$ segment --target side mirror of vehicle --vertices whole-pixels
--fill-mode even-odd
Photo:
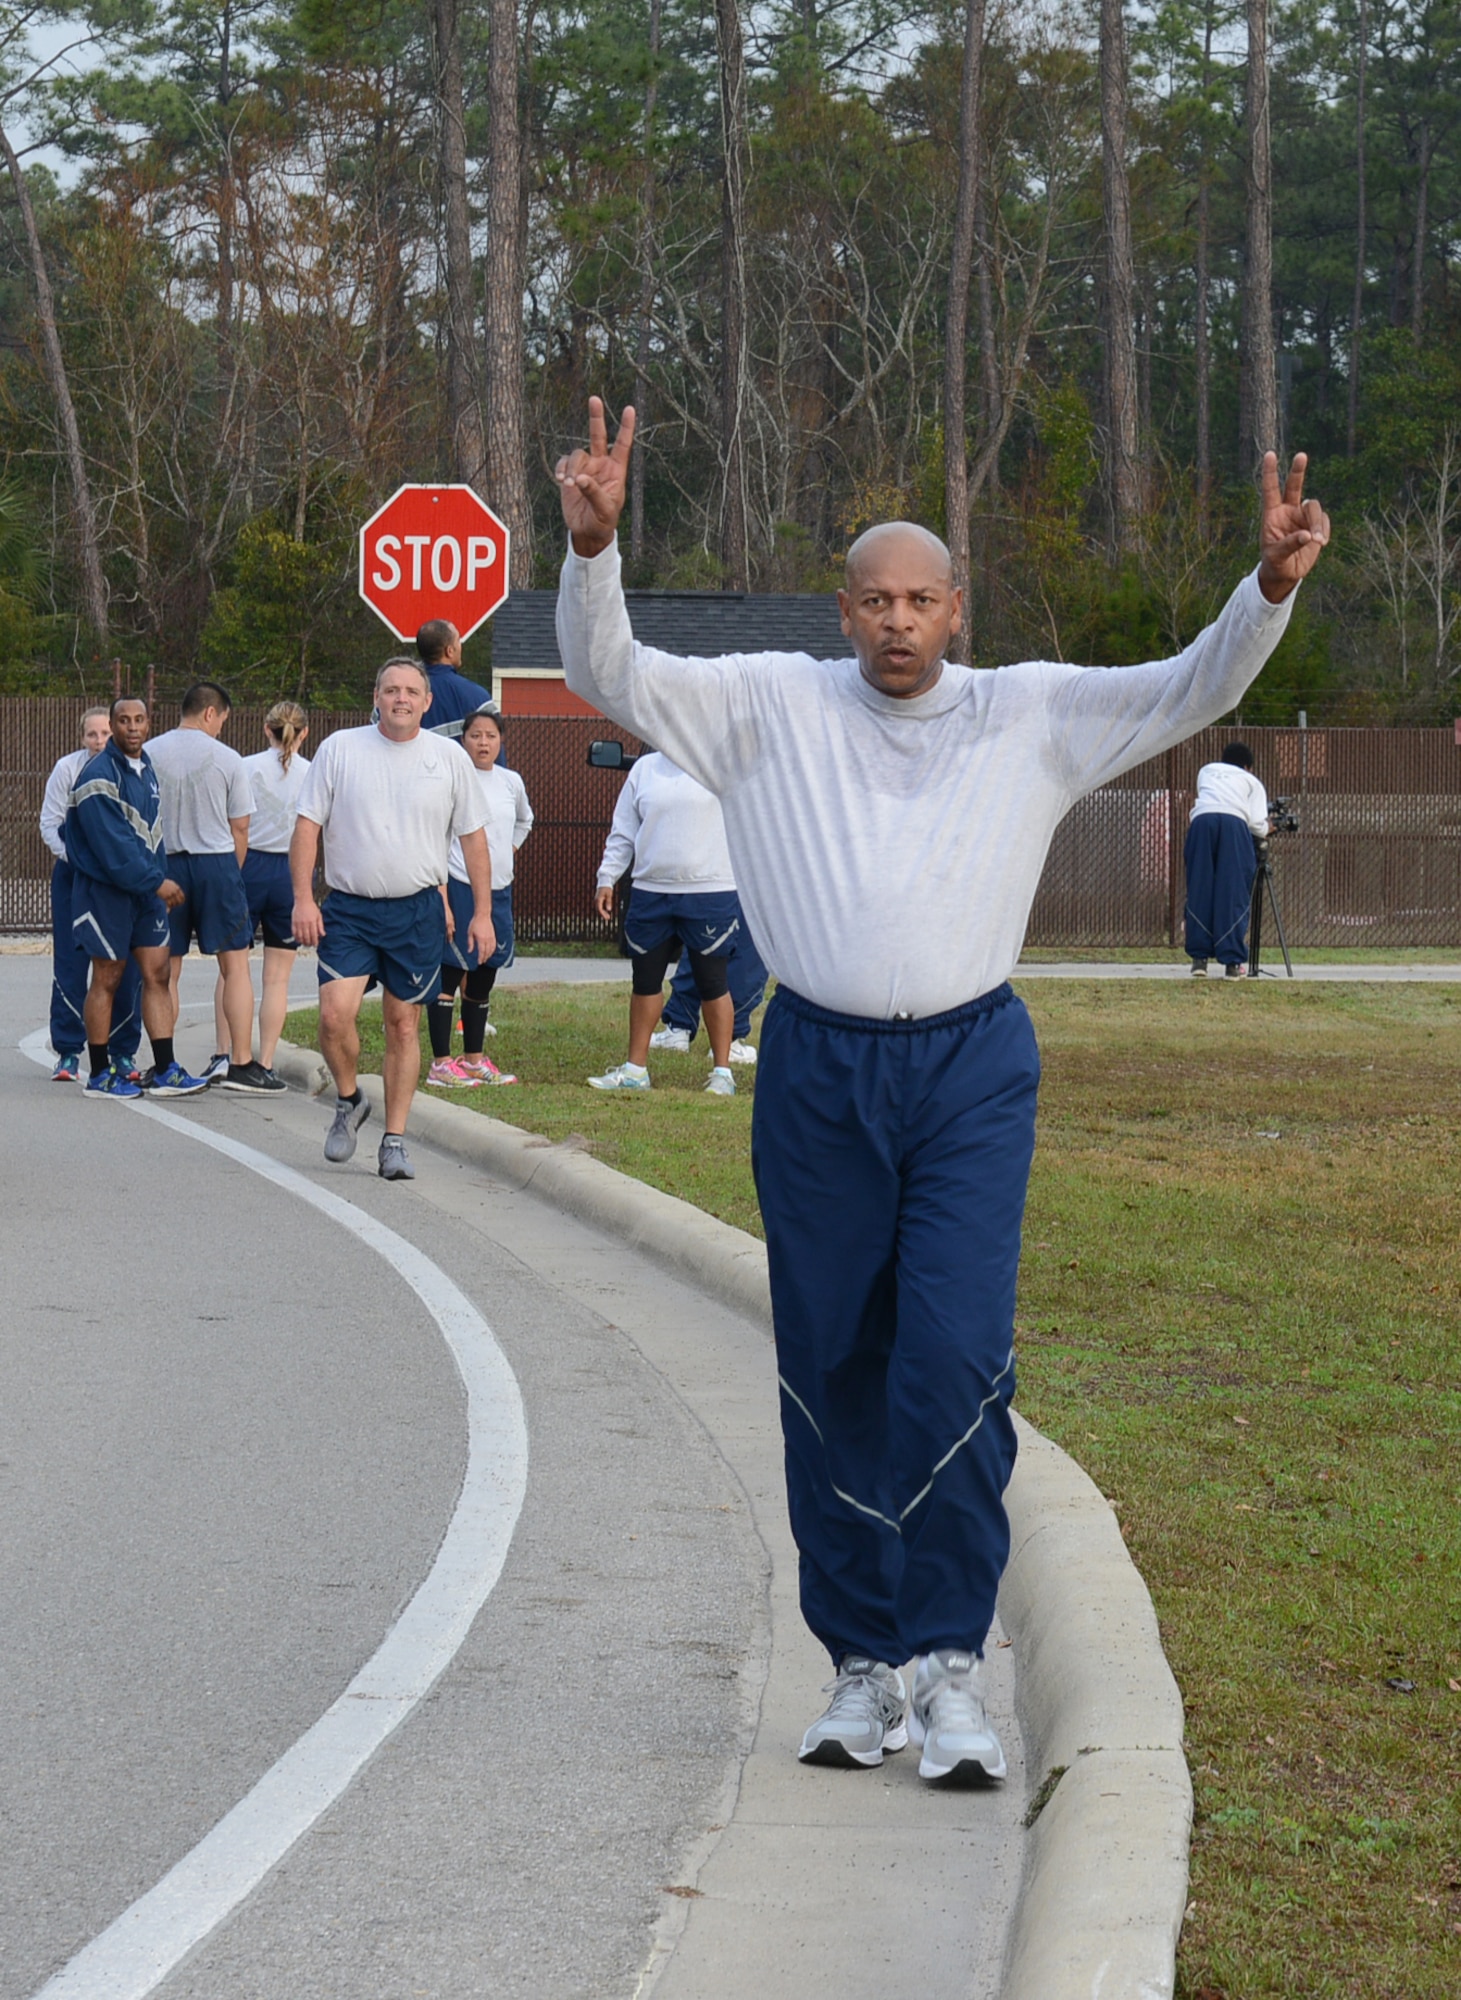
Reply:
[[[590,767],[609,770],[625,770],[631,767],[636,760],[619,740],[599,740],[590,742],[587,761]]]

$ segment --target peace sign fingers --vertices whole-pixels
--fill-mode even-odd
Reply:
[[[613,448],[608,447],[606,415],[603,400],[595,395],[589,399],[588,447],[561,459],[556,468],[562,511],[575,551],[586,558],[598,554],[612,543],[627,495],[627,472],[635,431],[635,413],[632,407],[624,408]]]

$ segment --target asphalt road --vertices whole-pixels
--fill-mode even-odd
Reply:
[[[83,1100],[14,1050],[42,1016],[45,960],[0,957],[0,1105],[3,1105],[6,1200],[0,1205],[0,1255],[8,1276],[0,1321],[0,1996],[30,1995],[176,1861],[322,1712],[363,1663],[431,1564],[463,1473],[463,1397],[450,1354],[411,1290],[371,1251],[242,1167],[133,1114],[125,1105]],[[352,1786],[247,1903],[159,1989],[170,1996],[631,1993],[679,1857],[709,1819],[745,1743],[741,1667],[760,1609],[765,1567],[744,1499],[700,1427],[623,1336],[529,1276],[480,1233],[410,1198],[410,1194],[374,1178],[373,1145],[345,1172],[323,1169],[316,1109],[297,1100],[285,1108],[218,1093],[178,1109],[316,1175],[366,1211],[400,1223],[403,1191],[412,1240],[459,1282],[486,1315],[522,1385],[531,1435],[528,1489],[504,1575],[445,1677]]]
[[[764,1334],[557,1212],[421,1145],[412,1187],[375,1178],[373,1123],[348,1168],[323,1164],[321,1106],[211,1092],[159,1121],[50,1080],[15,1044],[44,1020],[47,960],[0,954],[0,1110],[4,1129],[0,1359],[0,2000],[29,2000],[184,1858],[352,1683],[439,1560],[467,1464],[465,1391],[433,1314],[387,1260],[303,1199],[176,1129],[176,1120],[242,1142],[396,1232],[486,1320],[521,1389],[528,1445],[525,1493],[501,1574],[450,1665],[344,1792],[175,1969],[132,1988],[72,1980],[86,2000],[154,1991],[168,2000],[404,2000],[530,1994],[542,2000],[872,1999],[894,1989],[973,2000],[994,1994],[1004,1927],[1019,1875],[1025,1789],[1007,1649],[991,1654],[996,1711],[1013,1767],[1003,1792],[939,1794],[920,1784],[906,1755],[867,1775],[802,1770],[793,1753],[829,1669],[800,1624],[782,1499],[773,1360]],[[206,1022],[212,969],[189,960],[183,994]],[[211,1025],[180,1039],[185,1060],[205,1055]]]

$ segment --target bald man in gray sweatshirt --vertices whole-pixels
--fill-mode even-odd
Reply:
[[[944,658],[964,615],[946,547],[920,526],[883,523],[854,542],[839,603],[852,657],[830,664],[792,653],[677,659],[634,642],[622,593],[616,539],[635,419],[626,409],[612,451],[599,399],[590,399],[590,445],[560,462],[557,478],[571,544],[560,582],[558,630],[568,687],[624,726],[653,741],[719,799],[746,919],[779,986],[763,1025],[753,1127],[753,1166],[767,1238],[791,1521],[799,1549],[802,1612],[833,1658],[832,1702],[801,1742],[802,1760],[869,1769],[914,1738],[924,1779],[984,1782],[1004,1777],[1004,1753],[986,1715],[978,1669],[1010,1540],[1002,1496],[1015,1460],[1013,1319],[1021,1224],[1033,1143],[1039,1058],[1027,1013],[1008,985],[1054,829],[1077,799],[1230,712],[1284,633],[1292,594],[1329,539],[1328,516],[1303,494],[1306,460],[1298,456],[1282,489],[1273,455],[1264,460],[1260,563],[1206,630],[1175,659],[1113,670],[1040,662],[975,673]],[[899,1667],[915,1661],[911,1703]]]

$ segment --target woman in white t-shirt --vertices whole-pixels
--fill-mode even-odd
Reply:
[[[264,725],[268,748],[242,760],[254,799],[243,874],[252,935],[263,932],[263,988],[259,1008],[259,1063],[270,1073],[287,1010],[289,986],[297,948],[292,932],[293,893],[287,858],[299,801],[311,761],[300,752],[308,733],[308,716],[298,703],[283,699],[269,708]]]
[[[1222,963],[1226,977],[1239,978],[1246,972],[1246,932],[1257,865],[1256,842],[1269,834],[1269,812],[1266,791],[1252,771],[1253,757],[1244,743],[1229,743],[1220,760],[1200,768],[1196,796],[1184,848],[1186,884],[1185,948],[1192,961],[1193,977],[1206,977],[1209,957]]]
[[[490,995],[498,972],[514,959],[512,888],[516,852],[532,829],[533,816],[521,775],[497,763],[503,740],[503,720],[493,705],[468,716],[459,742],[475,767],[476,781],[485,813],[492,882],[492,919],[497,945],[492,957],[481,965],[465,943],[473,905],[459,841],[452,841],[446,887],[452,933],[438,997],[427,1010],[433,1058],[426,1082],[446,1088],[515,1084],[517,1077],[502,1073],[484,1054],[484,1036],[497,1033],[488,1018]],[[454,1061],[450,1054],[456,994],[460,987],[463,1054]]]

